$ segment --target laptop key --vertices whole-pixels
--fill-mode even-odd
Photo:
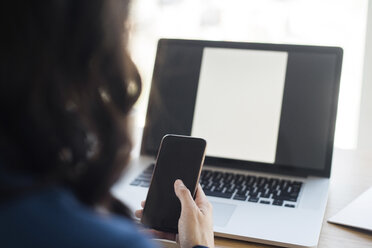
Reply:
[[[150,186],[150,182],[148,182],[142,181],[140,185],[142,187],[149,187]]]
[[[263,198],[270,198],[270,195],[272,194],[268,193],[264,193],[263,195],[262,193],[260,197]]]
[[[152,176],[151,174],[144,174],[140,175],[140,176],[135,179],[137,179],[145,181],[150,181]]]
[[[247,196],[241,195],[235,195],[233,199],[237,200],[244,201],[247,199]]]
[[[250,192],[249,195],[250,197],[257,198],[258,194],[257,192]]]
[[[142,182],[139,180],[134,180],[134,181],[129,184],[133,186],[137,186]]]
[[[233,193],[235,192],[235,188],[230,188],[225,191],[228,193],[234,194]]]
[[[224,188],[222,187],[217,187],[212,191],[217,192],[222,192]]]
[[[264,200],[260,200],[259,204],[260,203],[265,204],[270,204],[270,201]]]
[[[281,200],[274,200],[272,204],[272,205],[281,206],[283,205],[283,201]]]
[[[247,200],[250,202],[258,202],[259,198],[255,197],[251,197]]]
[[[207,190],[203,192],[208,196],[212,196],[217,197],[230,199],[232,197],[232,193],[226,193],[218,192]]]
[[[291,184],[294,186],[301,187],[302,183],[302,182],[295,181]]]
[[[295,208],[295,205],[291,204],[285,204],[284,206],[286,207]]]
[[[279,196],[273,196],[273,199],[277,200],[281,200],[284,201],[282,200],[288,201],[295,202],[297,201],[297,197],[293,197],[286,195],[281,195]]]
[[[210,185],[206,185],[203,189],[203,190],[208,191],[210,191],[212,187],[211,183]]]

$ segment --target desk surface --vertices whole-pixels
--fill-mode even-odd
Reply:
[[[372,153],[341,150],[336,149],[334,153],[328,201],[319,242],[318,248],[329,247],[356,247],[360,248],[367,247],[372,247],[372,232],[368,232],[333,224],[327,223],[327,219],[335,214],[366,190],[372,186]],[[231,240],[222,238],[215,238],[216,247],[274,247],[270,246],[247,242]]]

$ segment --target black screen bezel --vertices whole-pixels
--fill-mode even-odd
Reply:
[[[223,168],[232,168],[244,170],[250,170],[260,172],[267,172],[279,174],[302,176],[309,176],[330,177],[333,151],[334,138],[340,82],[341,72],[342,67],[343,49],[339,47],[313,46],[303,45],[277,44],[254,43],[221,41],[192,40],[174,39],[160,39],[158,44],[151,86],[145,125],[143,132],[141,147],[141,155],[156,156],[157,152],[157,148],[151,149],[147,148],[145,144],[145,139],[149,132],[147,128],[149,121],[149,108],[151,108],[152,96],[155,92],[154,86],[158,74],[160,70],[158,61],[162,58],[159,52],[165,47],[171,45],[197,46],[200,47],[232,48],[243,49],[251,49],[271,51],[281,51],[292,52],[334,54],[337,58],[334,74],[335,74],[333,85],[334,89],[333,93],[331,111],[331,123],[328,135],[326,157],[325,165],[323,169],[319,169],[301,168],[289,165],[281,164],[272,164],[257,162],[222,158],[206,156],[205,160],[205,164]]]

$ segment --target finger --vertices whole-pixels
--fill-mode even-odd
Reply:
[[[192,197],[190,192],[180,179],[177,179],[174,184],[174,187],[175,193],[179,200],[180,200],[182,209],[186,209],[191,207],[195,207],[195,203]]]
[[[139,210],[136,210],[135,212],[135,216],[138,218],[142,218],[143,213],[143,209]]]
[[[202,210],[202,212],[208,211],[209,212],[211,208],[212,207],[205,194],[200,184],[198,184],[195,200],[196,205]]]
[[[141,206],[143,209],[145,205],[145,201],[141,201]]]
[[[196,193],[195,197],[195,201],[198,202],[202,203],[208,201],[208,200],[200,184],[198,184]]]
[[[146,235],[151,236],[155,238],[161,239],[165,239],[169,240],[176,241],[176,234],[168,233],[155,230],[156,229],[141,228],[140,231],[144,232]]]
[[[171,233],[161,232],[163,231],[158,231],[153,229],[149,229],[149,232],[151,235],[161,239],[165,239],[175,241],[176,239],[176,235]]]
[[[205,199],[207,199],[205,194],[199,182],[197,186],[197,190],[196,194],[197,193],[196,197],[197,197],[204,200]]]

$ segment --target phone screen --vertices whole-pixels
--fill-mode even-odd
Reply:
[[[174,183],[176,179],[181,179],[194,197],[196,189],[205,155],[206,141],[202,139],[193,137],[173,135],[166,135],[162,139],[155,167],[147,197],[141,221],[144,225],[154,229],[174,233],[178,233],[178,221],[180,216],[181,208],[180,202],[174,192]]]

